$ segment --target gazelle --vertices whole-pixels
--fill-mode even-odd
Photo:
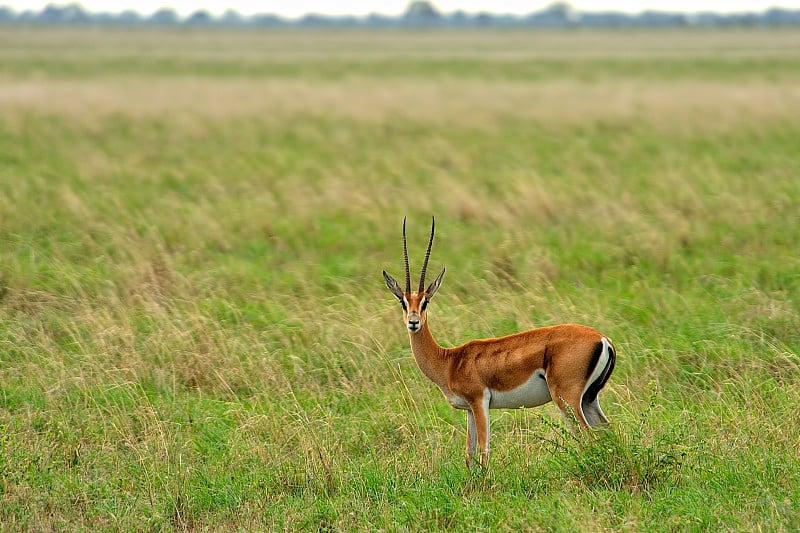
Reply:
[[[471,467],[479,446],[481,465],[488,465],[490,428],[489,410],[496,408],[514,408],[539,406],[553,400],[567,419],[573,414],[582,428],[594,428],[608,423],[598,403],[598,395],[614,369],[616,354],[610,339],[589,327],[573,324],[558,325],[533,329],[503,337],[473,340],[454,348],[444,348],[437,343],[430,331],[427,318],[427,310],[429,303],[440,287],[446,269],[425,289],[425,277],[434,236],[435,222],[432,218],[430,238],[422,267],[418,290],[412,292],[404,220],[403,225],[403,248],[405,267],[405,290],[401,289],[397,282],[384,270],[383,275],[387,287],[400,301],[414,359],[423,373],[437,385],[454,408],[467,411],[466,463]]]

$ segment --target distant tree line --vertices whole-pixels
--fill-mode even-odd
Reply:
[[[180,26],[237,27],[284,27],[373,28],[432,27],[457,28],[502,27],[569,28],[589,27],[606,28],[662,27],[698,26],[703,27],[748,26],[787,26],[800,25],[800,10],[773,8],[760,12],[725,13],[705,12],[689,14],[676,12],[649,11],[633,14],[612,11],[596,12],[579,12],[565,2],[556,2],[541,10],[525,15],[508,15],[488,13],[469,13],[462,11],[442,13],[429,1],[411,1],[403,15],[393,16],[374,14],[362,17],[309,14],[297,19],[290,19],[273,14],[243,15],[231,9],[217,17],[206,10],[199,10],[183,18],[174,9],[165,7],[147,15],[131,10],[115,13],[88,11],[78,3],[50,4],[40,11],[28,11],[16,12],[8,7],[0,6],[0,24],[55,25]]]

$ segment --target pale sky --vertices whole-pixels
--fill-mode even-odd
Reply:
[[[332,15],[366,15],[372,13],[395,15],[402,13],[408,5],[409,0],[278,0],[258,2],[237,0],[78,0],[90,12],[121,12],[129,8],[147,16],[162,7],[171,7],[181,15],[188,15],[202,8],[214,14],[220,14],[230,8],[243,14],[272,13],[291,18],[313,13]],[[580,11],[606,11],[640,12],[648,9],[689,13],[701,11],[728,12],[761,11],[775,6],[800,10],[800,0],[589,0],[573,0],[568,3]],[[483,11],[497,13],[527,14],[542,9],[554,0],[433,0],[433,4],[441,11],[447,13],[459,10],[474,13]],[[49,3],[66,4],[74,0],[0,0],[0,6],[6,5],[17,11],[31,10],[40,11]]]

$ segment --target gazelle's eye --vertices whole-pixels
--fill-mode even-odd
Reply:
[[[426,308],[428,303],[428,300],[423,298],[421,302],[420,309],[421,311],[425,311]]]
[[[400,302],[404,311],[407,311],[407,302],[405,298],[401,298],[403,299],[400,299]]]

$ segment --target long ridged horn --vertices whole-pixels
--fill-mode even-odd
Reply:
[[[419,288],[420,293],[424,291],[424,286],[427,267],[432,245],[434,237],[435,224],[435,220],[432,215],[432,222],[431,233],[427,249],[422,268],[421,273]]]
[[[405,268],[405,292],[409,293],[411,292],[409,263],[407,250],[406,233],[406,217],[404,217],[403,228],[403,248]]]

